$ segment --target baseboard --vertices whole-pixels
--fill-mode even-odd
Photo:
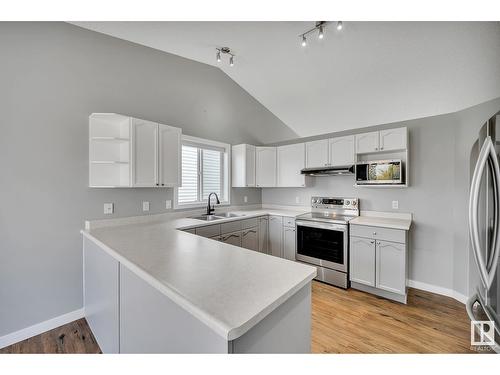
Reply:
[[[0,337],[0,349],[32,337],[48,331],[84,317],[84,309],[82,308],[77,310],[61,315],[51,319],[28,327],[20,330]]]
[[[466,296],[451,289],[433,285],[413,280],[408,280],[408,286],[413,288],[430,292],[438,294],[445,296],[450,297],[464,304],[465,304],[467,300],[467,296]]]

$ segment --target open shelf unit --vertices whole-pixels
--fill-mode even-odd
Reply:
[[[89,187],[129,187],[131,180],[130,172],[131,138],[131,122],[130,117],[111,113],[95,114],[90,115],[89,128]]]

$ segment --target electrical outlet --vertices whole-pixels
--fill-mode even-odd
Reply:
[[[104,203],[104,214],[113,214],[114,210],[114,204],[112,203]]]
[[[295,198],[295,203],[298,204],[300,203],[300,198],[301,197],[297,196]]]
[[[248,197],[246,196],[244,196],[244,203],[247,203],[248,201]]]
[[[172,207],[172,201],[170,200],[166,200],[165,203],[165,208],[167,209],[171,209]]]
[[[150,202],[148,201],[143,201],[142,204],[142,210],[145,211],[145,212],[150,210]]]
[[[395,200],[393,201],[392,202],[392,209],[399,209],[399,201]]]

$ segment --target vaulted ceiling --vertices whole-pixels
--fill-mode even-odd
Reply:
[[[299,35],[313,26],[315,22],[77,22],[76,25],[219,67],[300,136],[309,136],[453,112],[500,96],[500,22],[344,22],[344,29],[340,32],[336,30],[334,22],[326,25],[324,40],[319,41],[315,33],[311,35],[305,48],[300,46]],[[215,57],[215,47],[229,46],[236,53],[235,66],[230,67],[226,61],[217,64]]]

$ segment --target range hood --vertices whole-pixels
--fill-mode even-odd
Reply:
[[[354,174],[354,166],[338,166],[334,167],[327,167],[309,168],[305,168],[301,170],[301,174],[312,176],[327,176],[346,175],[350,175]]]

